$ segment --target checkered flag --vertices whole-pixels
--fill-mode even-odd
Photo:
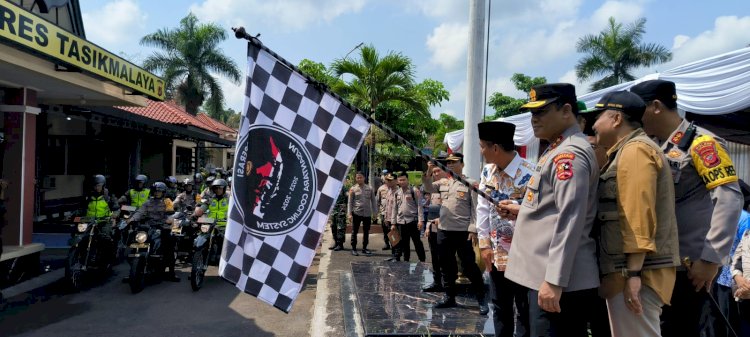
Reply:
[[[286,312],[290,310],[315,255],[316,249],[349,167],[363,141],[369,126],[367,119],[302,75],[290,64],[256,41],[249,43],[245,102],[235,156],[233,185],[224,245],[219,268],[220,275],[244,291]]]

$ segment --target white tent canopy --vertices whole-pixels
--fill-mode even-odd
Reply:
[[[617,85],[580,96],[579,100],[585,101],[587,107],[593,107],[604,94],[611,91],[627,90],[634,85],[647,80],[660,79],[675,82],[678,98],[677,102],[679,110],[704,115],[717,115],[736,112],[750,107],[750,47],[748,47],[694,62],[671,69],[661,73],[649,74],[637,80]],[[517,125],[514,139],[516,146],[526,146],[533,145],[535,140],[530,120],[531,116],[529,112],[501,119],[497,119]],[[454,151],[460,151],[463,141],[463,130],[458,130],[445,134],[444,142]]]

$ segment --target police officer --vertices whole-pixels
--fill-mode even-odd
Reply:
[[[529,312],[531,336],[552,336],[587,337],[587,322],[590,310],[596,305],[597,289],[599,282],[595,240],[590,236],[596,209],[596,195],[599,169],[595,157],[594,151],[581,131],[576,116],[578,112],[574,85],[565,83],[537,85],[530,92],[530,101],[521,107],[531,111],[531,120],[535,135],[551,143],[539,159],[534,173],[527,184],[514,232],[512,248],[509,253],[505,276],[510,281],[529,289]]]
[[[403,170],[397,174],[398,189],[396,188],[392,205],[393,209],[391,212],[391,230],[399,230],[401,235],[401,240],[399,243],[399,251],[403,252],[404,261],[409,262],[410,258],[410,248],[409,239],[413,241],[418,258],[420,262],[424,262],[426,258],[424,248],[419,235],[419,231],[423,226],[424,221],[423,216],[423,207],[419,201],[421,196],[419,190],[409,184],[408,175]]]
[[[334,244],[328,248],[335,251],[344,250],[345,235],[347,220],[346,212],[347,208],[349,186],[347,181],[342,186],[342,188],[334,206],[331,218],[331,230],[334,241]]]
[[[445,178],[435,182],[430,175],[423,175],[423,185],[426,192],[431,193],[439,192],[441,195],[442,205],[440,209],[439,228],[437,240],[446,293],[442,300],[436,304],[435,308],[442,308],[455,307],[457,268],[456,254],[458,254],[463,270],[463,274],[469,278],[479,306],[480,315],[486,315],[489,309],[485,300],[485,292],[483,280],[479,269],[475,262],[475,257],[473,246],[477,244],[476,227],[476,194],[470,187],[451,177]],[[460,176],[463,169],[463,155],[459,153],[453,153],[447,157],[447,167],[455,174]],[[428,170],[432,169],[433,164],[429,161]],[[474,180],[468,182],[473,184]]]
[[[390,242],[388,237],[388,233],[389,229],[386,224],[385,216],[386,208],[386,204],[387,198],[389,191],[393,189],[395,185],[395,181],[392,175],[389,174],[387,170],[383,170],[383,178],[384,184],[378,187],[376,193],[376,201],[378,212],[378,221],[381,226],[383,233],[384,242],[384,246],[381,250],[391,250]],[[390,180],[387,178],[390,177]]]
[[[223,179],[216,179],[212,182],[211,189],[214,197],[210,199],[204,204],[202,206],[203,212],[208,211],[207,217],[211,218],[216,220],[216,228],[223,229],[226,227],[229,203],[229,199],[226,193],[226,190],[229,184]],[[202,214],[198,214],[199,217]]]
[[[671,300],[671,306],[665,307],[662,316],[662,332],[664,336],[698,336],[710,328],[708,313],[710,309],[708,290],[721,265],[726,263],[738,222],[742,206],[742,197],[735,168],[725,149],[725,141],[703,128],[688,122],[680,117],[677,110],[675,83],[662,80],[650,80],[636,85],[629,90],[640,96],[646,103],[646,109],[642,120],[646,134],[657,138],[671,168],[674,183],[680,254],[681,259],[687,258],[687,268],[678,268],[677,277]]]
[[[377,209],[375,193],[371,187],[365,184],[364,174],[361,172],[357,172],[355,178],[356,184],[350,188],[348,198],[348,210],[347,208],[348,219],[352,224],[352,230],[351,241],[352,249],[351,254],[355,256],[359,255],[356,249],[357,243],[357,236],[360,225],[363,225],[363,246],[362,253],[368,256],[372,254],[367,248],[369,240],[369,231],[372,219]]]
[[[202,193],[207,187],[204,183],[203,174],[199,172],[194,174],[194,189],[198,192],[196,193],[202,194]]]
[[[176,199],[178,192],[177,185],[177,181],[176,177],[172,176],[170,176],[165,179],[165,182],[167,186],[167,190],[165,196],[167,198],[174,201]]]
[[[526,289],[508,280],[504,276],[512,241],[515,223],[501,216],[497,210],[498,203],[503,200],[520,200],[525,193],[526,185],[534,171],[534,165],[519,156],[515,149],[514,139],[515,125],[510,123],[495,121],[478,123],[481,153],[487,163],[482,170],[479,188],[493,199],[478,198],[477,207],[477,225],[480,253],[490,273],[492,293],[491,300],[494,306],[493,319],[496,336],[513,336],[515,330],[518,336],[529,336],[528,299]],[[519,314],[515,315],[514,304]]]
[[[194,183],[192,179],[186,178],[183,182],[183,186],[184,190],[182,193],[178,194],[175,200],[174,204],[175,210],[182,209],[189,207],[195,209],[196,204],[200,201],[200,195],[196,192],[194,188]]]
[[[439,191],[438,193],[431,193],[430,202],[427,212],[425,235],[427,238],[431,256],[431,262],[433,270],[433,282],[421,289],[425,292],[444,292],[442,280],[442,276],[437,239],[440,211],[442,202]],[[448,176],[445,173],[440,167],[434,166],[424,174],[432,176],[433,181],[438,181]],[[447,156],[439,156],[436,160],[444,165],[447,164],[445,160]]]
[[[599,116],[593,126],[596,132],[597,144],[607,149],[608,162],[602,167],[598,193],[599,197],[596,226],[600,228],[599,243],[599,266],[602,277],[600,293],[607,301],[613,336],[660,336],[660,316],[663,305],[669,304],[675,281],[676,267],[680,264],[676,220],[673,200],[674,190],[670,168],[661,150],[640,128],[645,105],[638,95],[625,91],[616,91],[604,95],[596,106]]]
[[[145,188],[148,178],[142,174],[138,174],[135,179],[135,186],[126,192],[124,194],[118,201],[121,204],[125,204],[139,208],[149,199],[150,191],[149,189]]]
[[[135,221],[144,221],[151,226],[161,227],[161,246],[164,265],[169,270],[163,276],[164,280],[175,282],[179,282],[180,278],[175,275],[175,263],[174,252],[175,244],[170,230],[165,229],[165,224],[171,223],[171,219],[168,219],[167,208],[164,198],[167,187],[163,182],[157,182],[152,185],[153,192],[152,196],[138,209],[128,221],[128,223]]]
[[[213,187],[213,183],[216,179],[215,175],[211,175],[206,178],[206,186],[201,192],[201,197],[204,199],[208,200],[213,198],[214,197],[213,190],[212,185]]]
[[[94,176],[93,186],[91,191],[87,196],[85,200],[85,211],[86,217],[95,220],[101,224],[101,233],[106,236],[110,237],[112,233],[112,224],[110,220],[112,215],[112,211],[117,209],[117,202],[109,193],[108,189],[105,187],[106,183],[106,178],[102,175],[99,174]]]

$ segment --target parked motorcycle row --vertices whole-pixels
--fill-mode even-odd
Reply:
[[[160,282],[166,266],[164,251],[173,251],[175,260],[185,265],[191,263],[190,284],[193,291],[199,291],[204,284],[205,274],[209,265],[218,266],[223,243],[224,227],[218,227],[209,210],[202,211],[200,217],[194,216],[194,206],[182,206],[163,223],[155,223],[151,221],[128,221],[138,208],[130,205],[123,205],[110,216],[96,218],[78,217],[74,219],[65,271],[65,280],[74,291],[79,291],[95,281],[105,279],[111,275],[113,267],[127,260],[130,266],[130,272],[123,282],[128,284],[132,293],[139,293],[147,284]],[[173,244],[175,249],[163,249],[168,244]]]

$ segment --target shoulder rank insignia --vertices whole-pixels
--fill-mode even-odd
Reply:
[[[674,159],[678,158],[684,154],[680,151],[676,149],[672,149],[667,153],[667,157]]]
[[[675,144],[678,144],[684,135],[685,134],[681,131],[679,131],[674,134],[675,135],[671,138],[671,142]]]

